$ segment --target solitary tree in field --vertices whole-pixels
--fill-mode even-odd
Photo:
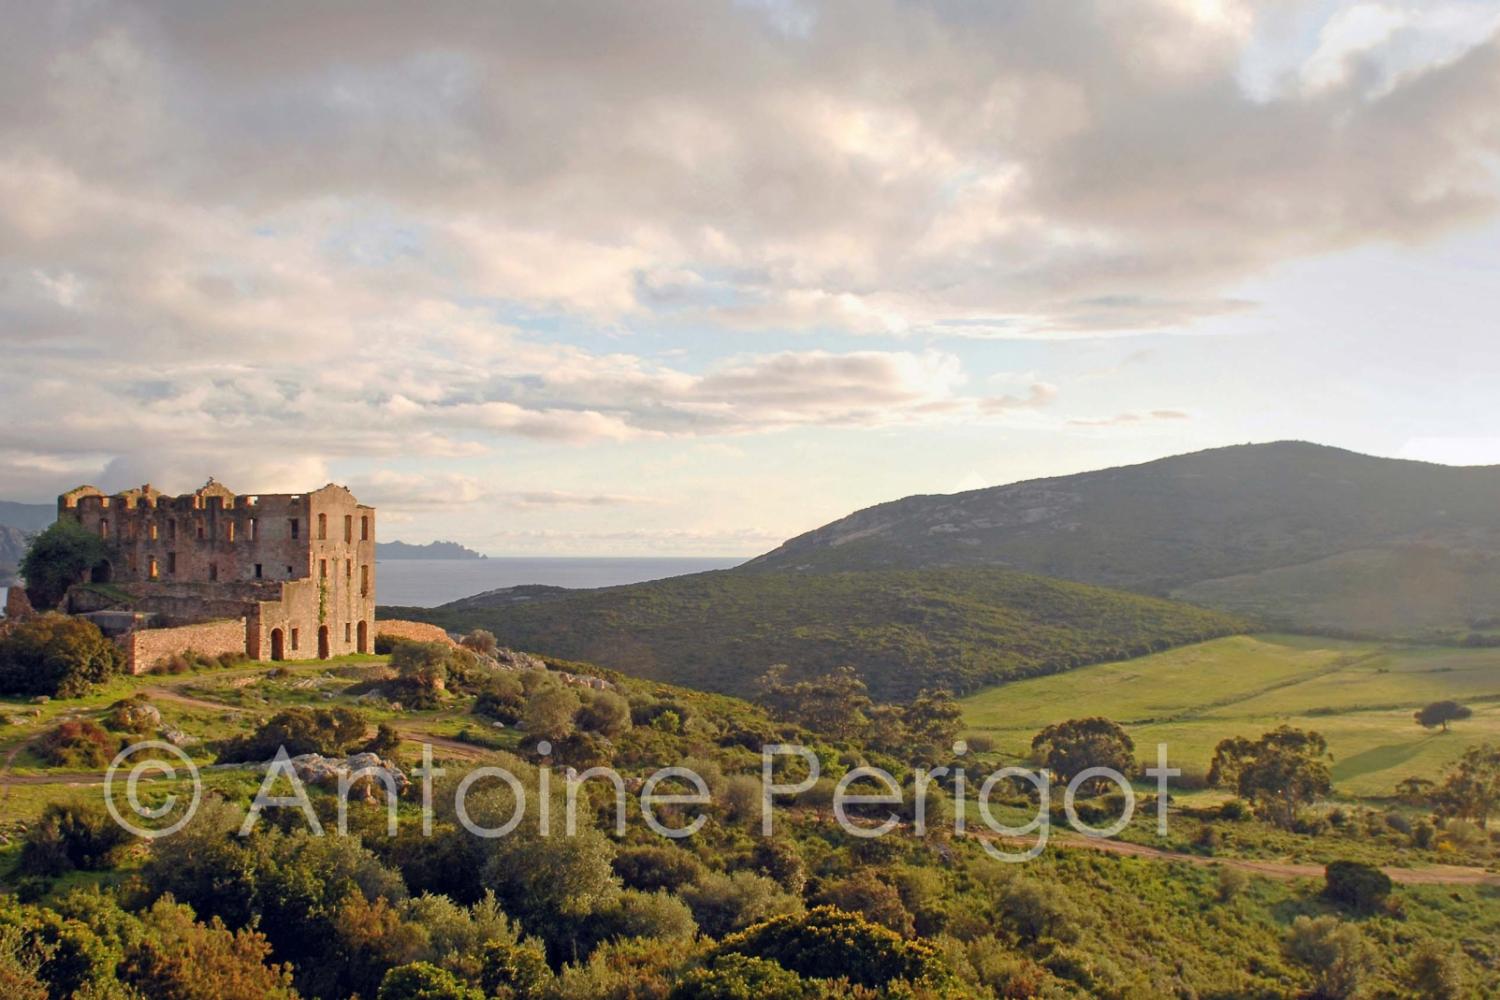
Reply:
[[[1449,722],[1467,719],[1472,715],[1472,710],[1451,700],[1433,702],[1413,714],[1416,722],[1425,728],[1431,729],[1440,726],[1444,732],[1448,732]]]
[[[1123,728],[1104,716],[1070,720],[1048,726],[1033,737],[1032,748],[1041,758],[1046,766],[1059,781],[1066,782],[1090,767],[1109,767],[1129,777],[1135,769],[1134,743]],[[1104,782],[1090,782],[1091,785],[1102,786]]]
[[[1298,810],[1331,791],[1331,774],[1326,762],[1328,745],[1319,733],[1299,730],[1284,725],[1254,741],[1239,737],[1223,740],[1216,747],[1208,778],[1209,785],[1233,785],[1241,797],[1252,803],[1258,814],[1282,828],[1290,828]]]

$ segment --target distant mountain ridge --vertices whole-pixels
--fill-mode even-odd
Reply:
[[[10,527],[33,533],[44,530],[55,521],[57,510],[55,504],[31,504],[0,500],[0,526]]]
[[[447,541],[436,541],[424,544],[415,544],[398,541],[376,543],[376,559],[402,560],[407,559],[452,560],[470,560],[485,559],[485,556],[458,543]]]
[[[746,572],[813,572],[991,564],[1076,581],[1184,599],[1259,616],[1271,623],[1319,629],[1427,636],[1486,626],[1500,615],[1500,466],[1458,467],[1374,457],[1303,441],[1220,448],[1137,465],[1036,480],[951,495],[915,496],[870,507],[790,540],[741,568]]]

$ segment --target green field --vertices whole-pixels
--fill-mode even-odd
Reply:
[[[1105,715],[1127,726],[1142,758],[1152,757],[1155,744],[1166,742],[1173,763],[1188,769],[1206,770],[1216,743],[1229,736],[1255,736],[1282,723],[1317,730],[1327,737],[1334,760],[1336,790],[1347,796],[1385,796],[1406,776],[1441,777],[1470,744],[1500,739],[1500,650],[1394,646],[1306,637],[1262,635],[1224,638],[1145,657],[1091,666],[1066,673],[989,688],[964,700],[968,732],[990,735],[1004,754],[1026,754],[1033,733],[1050,723],[1073,717]],[[1427,702],[1453,698],[1473,709],[1474,715],[1445,734],[1421,729],[1411,714]]]

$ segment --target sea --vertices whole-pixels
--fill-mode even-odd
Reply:
[[[377,564],[377,601],[384,605],[430,607],[495,589],[531,584],[576,588],[607,587],[733,567],[745,560],[739,558],[631,557],[508,557],[464,560],[382,559]],[[0,587],[0,610],[4,607],[6,588]]]
[[[631,557],[495,557],[483,559],[459,560],[390,559],[377,562],[376,588],[378,604],[429,607],[492,590],[530,584],[577,588],[593,588],[621,585],[733,567],[745,561],[741,558]]]

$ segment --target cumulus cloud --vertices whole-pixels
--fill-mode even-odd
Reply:
[[[271,4],[17,4],[0,39],[0,92],[24,98],[0,103],[0,348],[7,352],[0,454],[15,456],[0,488],[25,490],[90,467],[115,477],[181,477],[208,462],[229,479],[313,476],[339,461],[482,455],[500,438],[563,444],[748,433],[782,428],[997,419],[1046,406],[1054,391],[1042,380],[1013,395],[972,395],[945,340],[1093,337],[1177,326],[1251,306],[1234,289],[1276,263],[1369,243],[1426,239],[1494,212],[1500,135],[1500,47],[1494,22],[1447,5],[1342,5],[1308,51],[1291,45],[1260,86],[1248,69],[1294,4],[1204,3],[955,5],[844,0],[815,5],[672,0],[650,4],[415,5],[388,0],[348,7]],[[626,351],[639,332],[735,336],[734,356],[668,366]],[[879,337],[881,350],[757,349],[757,331]],[[570,345],[554,329],[585,330],[592,350]]]

